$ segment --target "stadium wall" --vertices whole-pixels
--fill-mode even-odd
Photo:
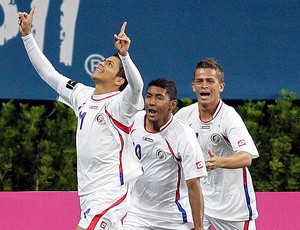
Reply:
[[[75,229],[80,216],[79,201],[77,194],[77,192],[0,192],[0,223],[1,229],[18,230],[26,229],[37,230],[46,230],[59,229],[63,230],[70,229]],[[262,230],[297,229],[300,225],[300,220],[299,216],[300,212],[300,192],[257,192],[257,204],[259,213],[259,217],[257,220],[257,229]]]

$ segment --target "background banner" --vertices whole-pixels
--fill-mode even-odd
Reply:
[[[279,97],[281,89],[287,89],[300,95],[300,28],[299,1],[237,1],[233,2],[224,0],[208,1],[196,0],[182,1],[178,0],[150,1],[128,0],[113,1],[71,0],[0,0],[0,99],[55,100],[58,95],[40,79],[30,63],[22,43],[17,20],[19,11],[29,12],[33,3],[37,4],[32,31],[40,47],[58,71],[74,80],[93,86],[90,75],[100,60],[115,53],[113,42],[113,34],[118,33],[123,22],[128,21],[126,32],[132,41],[130,52],[132,58],[142,74],[146,86],[152,78],[163,77],[172,79],[176,82],[178,89],[178,98],[196,98],[191,89],[191,83],[195,65],[201,58],[212,57],[218,60],[224,68],[226,84],[222,99],[252,99],[256,100],[275,99]]]
[[[75,229],[80,218],[80,213],[79,200],[77,192],[0,192],[0,201],[1,205],[0,214],[0,223],[1,229],[18,230],[36,230],[71,229]],[[256,222],[257,230],[272,230],[293,229],[297,229],[300,224],[300,220],[299,216],[300,210],[300,192],[257,192],[256,194],[259,216]]]

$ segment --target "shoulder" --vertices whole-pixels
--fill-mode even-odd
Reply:
[[[174,116],[182,120],[185,120],[192,116],[194,113],[198,114],[198,103],[196,103],[198,102],[194,103],[188,106],[184,107],[181,108]]]
[[[134,126],[136,126],[144,123],[144,118],[146,113],[143,109],[142,111],[139,111],[133,116],[132,120],[134,124]]]
[[[221,112],[223,119],[234,121],[236,121],[236,119],[241,119],[241,117],[235,109],[235,108],[231,106],[226,104],[225,105],[224,101],[222,107]]]
[[[224,132],[228,132],[233,129],[239,130],[240,131],[245,129],[245,124],[242,118],[235,109],[235,108],[226,104],[224,104],[219,117],[217,119],[221,125],[222,129]]]
[[[135,114],[134,118],[135,117],[136,119],[143,120],[146,114],[146,111],[144,110],[140,111],[139,111]]]
[[[174,133],[175,135],[175,137],[173,138],[180,139],[188,139],[192,136],[195,136],[195,134],[193,130],[190,126],[180,119],[176,117],[174,117],[172,122],[168,130],[170,132]]]

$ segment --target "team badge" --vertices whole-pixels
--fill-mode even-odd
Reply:
[[[221,136],[219,134],[215,133],[211,135],[210,139],[212,143],[216,144],[220,142],[221,140]]]
[[[165,159],[166,157],[166,153],[162,150],[160,149],[156,151],[156,154],[159,159]]]
[[[107,224],[105,221],[102,221],[100,225],[101,228],[104,229],[106,228]]]
[[[203,168],[203,164],[202,161],[198,161],[200,162],[196,162],[196,166],[198,170],[199,169]]]
[[[104,124],[105,122],[104,118],[105,118],[103,113],[99,114],[96,116],[96,121],[100,124]]]
[[[246,143],[244,139],[238,141],[238,146],[240,147],[246,145]]]

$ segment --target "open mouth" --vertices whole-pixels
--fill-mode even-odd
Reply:
[[[158,112],[156,110],[152,109],[148,109],[148,112],[149,116],[156,116],[154,115]]]
[[[205,97],[211,96],[210,95],[210,93],[208,92],[202,92],[201,91],[200,96]]]
[[[103,70],[99,68],[95,69],[99,72],[103,73]]]

